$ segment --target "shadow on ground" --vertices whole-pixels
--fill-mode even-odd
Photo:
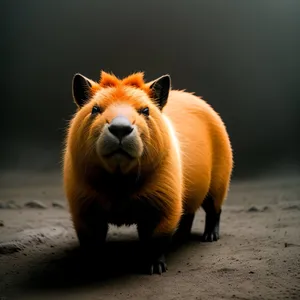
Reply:
[[[47,261],[41,259],[40,263],[35,264],[35,270],[29,270],[32,274],[31,278],[20,284],[25,289],[38,292],[44,292],[62,289],[76,288],[90,285],[97,283],[98,286],[109,281],[117,280],[126,278],[131,275],[138,276],[151,276],[147,274],[142,273],[141,269],[143,258],[139,241],[136,239],[120,239],[107,242],[100,254],[90,254],[88,257],[81,252],[77,242],[67,247],[62,247],[55,253],[55,257]],[[192,246],[198,247],[201,240],[201,234],[191,234],[190,239],[180,244],[172,244],[166,256],[167,262],[169,266],[173,264],[173,262],[177,255],[185,255],[183,252],[189,251]],[[153,276],[160,276],[155,273]],[[42,256],[45,257],[45,252]]]

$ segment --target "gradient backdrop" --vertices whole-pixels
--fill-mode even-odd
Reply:
[[[282,164],[294,167],[300,164],[300,17],[300,1],[181,1],[177,0],[169,1],[88,1],[12,0],[1,2],[1,84],[2,88],[1,103],[1,126],[0,169],[30,169],[44,171],[60,168],[60,159],[66,122],[75,110],[71,95],[71,81],[74,73],[79,72],[95,80],[99,79],[100,70],[110,71],[121,77],[125,76],[134,71],[145,71],[147,81],[168,73],[172,76],[173,88],[196,92],[206,100],[220,113],[228,128],[234,150],[236,167],[234,173],[235,177],[255,175]]]

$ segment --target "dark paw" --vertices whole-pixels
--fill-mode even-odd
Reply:
[[[205,232],[202,237],[202,241],[205,242],[209,242],[218,241],[219,239],[219,233],[217,232]]]
[[[219,240],[220,222],[220,218],[221,212],[217,213],[213,211],[209,212],[206,212],[205,226],[204,233],[202,237],[202,241],[205,242],[210,242],[217,241]]]
[[[157,274],[161,275],[163,273],[167,271],[167,266],[166,261],[164,256],[159,257],[161,258],[156,259],[149,264],[148,263],[147,271],[150,275]]]

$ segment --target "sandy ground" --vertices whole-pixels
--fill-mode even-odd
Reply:
[[[31,174],[19,173],[0,175],[0,299],[150,299],[300,299],[300,174],[287,177],[262,178],[249,181],[233,181],[227,202],[223,209],[221,224],[221,240],[213,243],[201,243],[200,239],[204,226],[204,212],[200,210],[195,220],[190,241],[178,249],[173,249],[167,257],[169,271],[161,275],[141,275],[135,272],[139,251],[135,227],[123,228],[110,227],[104,258],[81,257],[78,251],[78,244],[72,227],[61,187],[60,177],[55,174]]]

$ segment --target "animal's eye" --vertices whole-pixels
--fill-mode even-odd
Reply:
[[[141,115],[142,114],[146,116],[149,116],[149,108],[147,107],[140,110]]]
[[[102,112],[101,111],[99,106],[95,105],[94,107],[93,105],[92,112],[90,113],[95,114]]]

